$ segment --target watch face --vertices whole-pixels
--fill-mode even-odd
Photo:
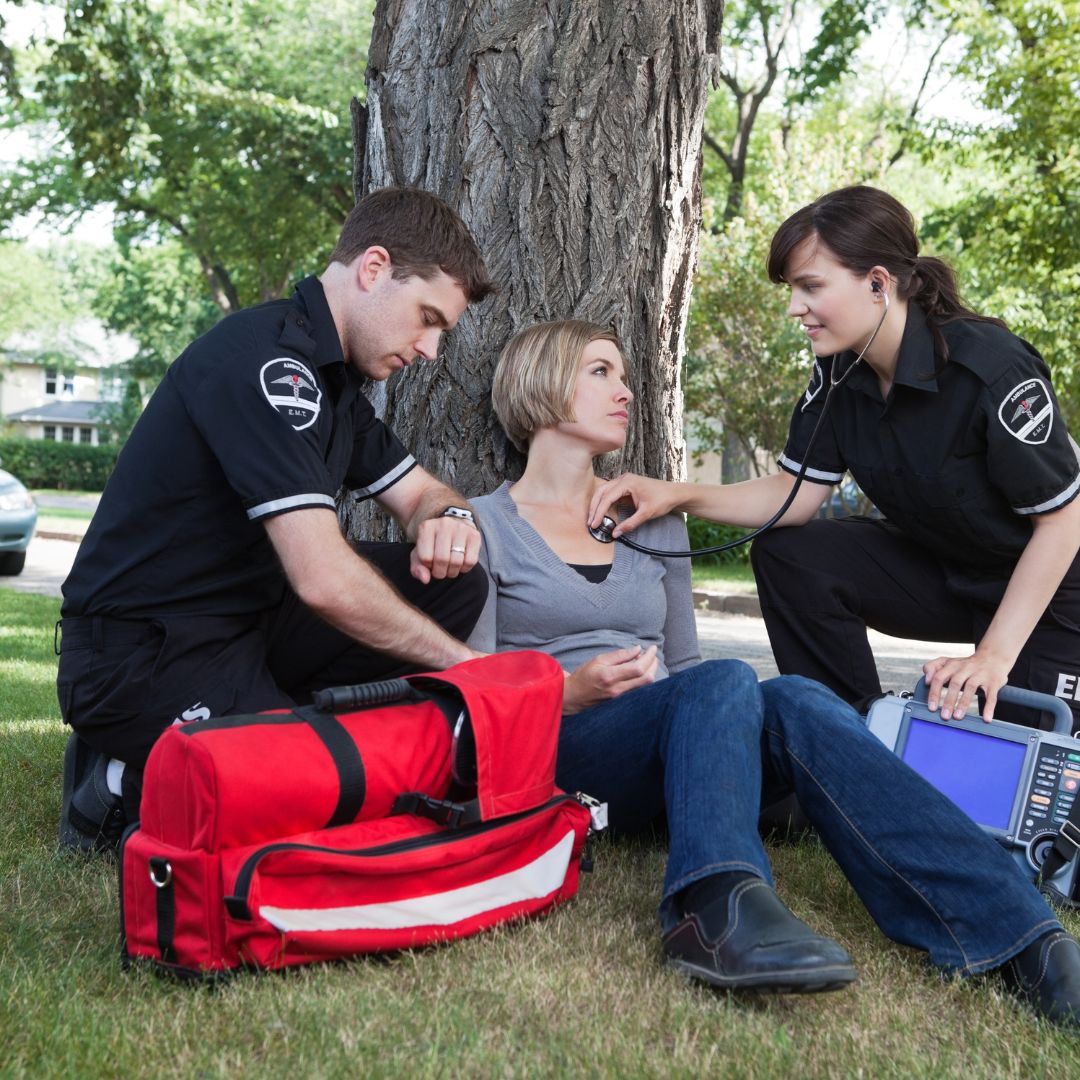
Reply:
[[[471,522],[474,520],[473,515],[471,511],[460,507],[450,506],[445,509],[440,516],[446,516],[462,518]]]

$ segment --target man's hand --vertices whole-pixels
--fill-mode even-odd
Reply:
[[[434,517],[420,522],[411,556],[411,575],[425,585],[433,579],[454,578],[472,569],[478,559],[481,547],[481,534],[475,526],[460,518],[450,517]]]
[[[653,645],[643,651],[639,645],[596,656],[566,676],[563,713],[567,715],[579,712],[593,705],[617,697],[630,690],[652,683],[655,679],[658,664],[657,647]]]
[[[454,578],[472,569],[478,560],[482,539],[478,527],[459,517],[442,517],[441,512],[449,506],[468,508],[470,504],[460,494],[435,479],[418,465],[375,499],[405,527],[407,535],[415,545],[411,558],[411,573],[420,583],[427,584],[433,579]]]

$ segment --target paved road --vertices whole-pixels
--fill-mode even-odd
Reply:
[[[34,497],[39,509],[54,508],[79,509],[94,511],[97,507],[100,498],[99,494],[83,494],[77,495],[49,494],[33,492]]]
[[[742,615],[698,613],[697,624],[702,657],[709,658],[739,657],[751,664],[762,679],[778,675],[762,619]],[[927,660],[940,655],[952,655],[964,647],[952,644],[901,639],[870,631],[870,641],[876,658],[882,685],[885,689],[912,690],[921,673],[921,666]]]
[[[0,588],[7,588],[57,597],[61,595],[60,586],[70,569],[78,545],[70,541],[49,539],[35,535],[28,549],[26,564],[22,574],[15,576],[0,576]]]
[[[738,657],[747,660],[763,679],[778,674],[761,619],[740,615],[699,613],[697,620],[702,655],[707,658]],[[68,572],[78,545],[72,542],[35,537],[28,551],[27,566],[18,577],[0,577],[0,587],[60,597],[60,585]],[[888,689],[912,689],[924,661],[938,655],[952,653],[957,647],[953,645],[902,640],[871,632],[871,641],[877,658],[883,686]]]

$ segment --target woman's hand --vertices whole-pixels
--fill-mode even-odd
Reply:
[[[612,536],[617,537],[654,518],[670,513],[679,502],[679,486],[673,483],[634,474],[625,474],[606,482],[595,490],[590,504],[588,524],[590,528],[598,527],[604,515],[617,516],[610,513],[615,504],[628,497],[636,509],[627,519],[616,525]]]
[[[941,709],[942,719],[962,718],[979,690],[983,691],[985,699],[982,717],[988,723],[993,717],[999,691],[1006,683],[1012,662],[977,648],[970,657],[938,657],[924,664],[923,669],[928,685],[928,705],[931,710]]]
[[[565,680],[563,714],[570,715],[654,681],[658,665],[657,647],[653,645],[643,651],[639,645],[598,655],[567,675]]]

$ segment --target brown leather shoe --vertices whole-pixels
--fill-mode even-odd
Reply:
[[[691,911],[663,938],[663,947],[669,964],[693,978],[722,989],[768,993],[809,993],[837,990],[853,982],[857,976],[850,957],[838,943],[817,934],[790,912],[771,888],[759,878],[750,878],[738,884],[729,895],[726,930],[715,942],[708,939],[697,916]]]
[[[1000,968],[1006,987],[1039,1014],[1053,1023],[1080,1029],[1080,944],[1065,931],[1058,929],[1039,938]]]

